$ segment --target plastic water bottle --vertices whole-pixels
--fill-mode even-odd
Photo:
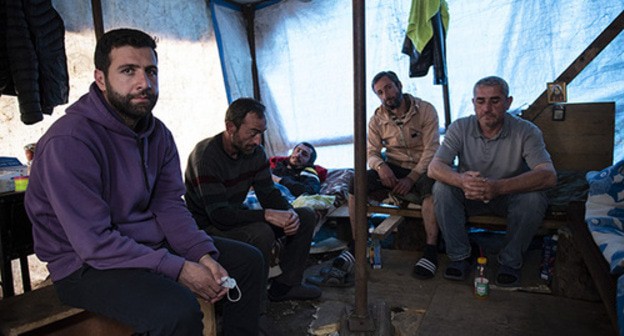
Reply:
[[[489,295],[489,281],[487,277],[487,257],[479,257],[477,260],[477,267],[474,282],[474,292],[476,297],[482,299],[486,299]]]
[[[544,236],[543,240],[542,261],[540,267],[540,277],[544,280],[549,284],[551,283],[554,273],[554,265],[556,257],[556,253],[558,240],[558,235],[555,235],[549,236]]]
[[[367,244],[367,257],[372,268],[375,269],[382,269],[381,254],[381,245],[379,239],[373,238],[373,233],[375,226],[371,224],[369,227],[368,232],[369,232]]]

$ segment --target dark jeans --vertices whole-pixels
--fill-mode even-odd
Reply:
[[[271,255],[276,239],[283,237],[284,246],[279,257],[279,263],[282,273],[273,280],[289,286],[295,286],[301,284],[310,250],[313,233],[316,222],[316,217],[314,211],[310,208],[304,207],[294,209],[298,215],[300,220],[300,226],[298,232],[292,236],[285,236],[282,229],[265,222],[258,222],[236,227],[230,230],[220,230],[211,225],[205,229],[208,234],[212,236],[219,236],[234,239],[248,243],[258,248],[263,254],[265,265],[265,270],[267,277],[270,264]]]
[[[61,301],[68,305],[81,308],[113,319],[132,327],[138,333],[152,335],[202,335],[202,312],[195,296],[189,289],[172,279],[145,269],[122,269],[98,270],[86,265],[69,276],[53,284]],[[237,282],[242,294],[240,301],[233,303],[226,298],[223,299],[223,335],[258,335],[258,323],[261,294],[265,291],[266,285],[262,255],[255,247],[235,241],[221,238],[214,238],[216,246],[221,254],[218,261]],[[236,290],[231,295],[236,298]]]
[[[495,198],[486,203],[479,201],[467,200],[462,189],[437,181],[434,186],[434,205],[437,220],[445,241],[447,255],[451,261],[458,261],[469,257],[472,253],[468,234],[466,230],[466,216],[491,214],[506,217],[507,229],[503,248],[498,255],[498,263],[519,270],[523,264],[523,257],[543,220],[548,204],[548,200],[544,191],[537,191],[514,194],[503,195]]]

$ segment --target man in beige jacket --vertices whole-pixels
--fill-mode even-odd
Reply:
[[[424,279],[433,277],[437,269],[437,242],[439,230],[435,219],[432,195],[433,180],[427,176],[427,168],[439,146],[439,126],[437,113],[433,105],[402,91],[402,84],[395,73],[391,71],[384,71],[377,74],[372,81],[372,89],[381,101],[369,123],[367,154],[368,158],[367,187],[369,198],[381,200],[389,194],[398,198],[422,205],[422,212],[426,235],[426,245],[423,256],[416,263],[413,268],[414,276]],[[308,281],[322,285],[348,285],[353,284],[349,276],[354,269],[353,240],[348,249],[334,260],[331,268],[322,270],[320,276],[311,276]],[[353,216],[354,202],[354,190],[352,181],[349,190],[349,204],[352,232],[355,232]]]

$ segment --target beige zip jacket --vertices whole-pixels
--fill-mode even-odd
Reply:
[[[413,171],[408,175],[414,182],[425,172],[440,144],[438,115],[433,105],[409,94],[403,96],[410,101],[410,107],[403,121],[403,125],[399,126],[392,118],[391,112],[382,106],[378,107],[369,122],[368,143],[367,150],[368,164],[371,169],[378,169],[385,161]],[[386,161],[382,158],[382,148],[386,149]]]

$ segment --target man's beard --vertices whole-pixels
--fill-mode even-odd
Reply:
[[[393,110],[399,107],[403,98],[402,92],[398,92],[400,93],[395,97],[391,99],[386,99],[388,100],[384,101],[384,106],[388,109]]]
[[[301,161],[293,159],[294,158],[289,158],[288,161],[289,165],[293,168],[298,169],[304,167],[305,165],[301,163]]]
[[[232,145],[240,155],[248,155],[253,153],[257,146],[256,145],[244,146],[240,140],[238,136],[238,130],[234,135],[232,139]]]
[[[158,95],[153,93],[150,89],[146,89],[137,94],[128,94],[124,96],[118,93],[111,87],[109,82],[106,80],[106,97],[109,103],[113,106],[123,119],[128,119],[136,121],[151,113],[158,99]],[[146,96],[148,100],[148,103],[143,103],[133,104],[131,100],[141,96]]]

